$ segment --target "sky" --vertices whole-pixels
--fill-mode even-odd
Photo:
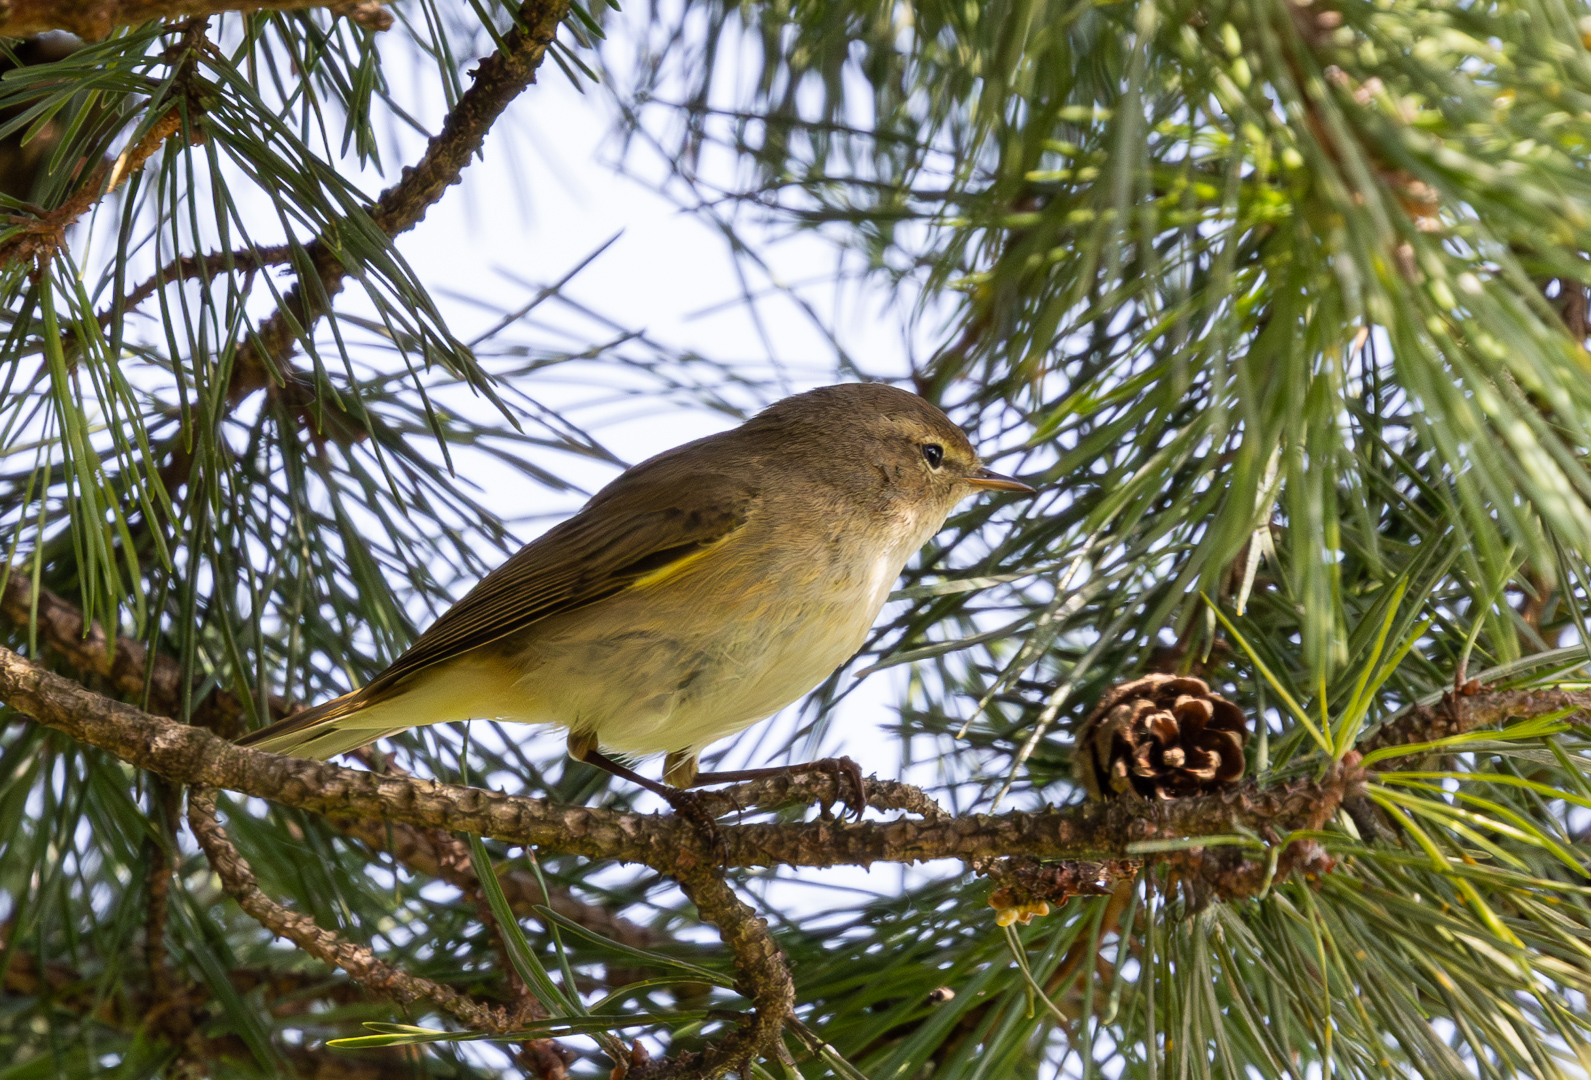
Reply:
[[[399,247],[442,297],[456,301],[447,314],[463,332],[494,322],[499,311],[523,303],[526,283],[551,284],[600,250],[563,292],[622,324],[677,348],[758,368],[777,364],[785,393],[836,380],[836,350],[806,315],[776,291],[793,286],[832,329],[843,347],[873,375],[898,376],[907,370],[902,329],[885,311],[897,299],[881,287],[832,287],[838,264],[838,248],[815,234],[778,231],[740,220],[770,272],[764,276],[734,259],[723,232],[661,192],[665,179],[661,160],[644,146],[621,158],[615,111],[607,91],[587,84],[584,94],[549,62],[535,85],[517,99],[489,137],[483,158],[466,170],[462,194],[449,194],[418,228],[400,238]],[[663,419],[640,409],[617,437],[630,454],[643,456],[712,429],[710,415]],[[704,157],[703,172],[732,183],[727,154],[709,152]],[[742,298],[748,288],[759,295],[754,317]],[[623,22],[612,37],[623,49]]]

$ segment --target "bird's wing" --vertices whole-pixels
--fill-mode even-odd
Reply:
[[[360,729],[335,744],[325,741],[346,727],[346,718],[390,697],[407,677],[522,630],[542,619],[588,606],[629,588],[642,587],[691,561],[744,526],[761,496],[754,484],[719,473],[680,470],[667,453],[636,468],[600,493],[581,511],[520,550],[435,621],[396,662],[363,687],[243,736],[237,743],[292,754],[325,757],[372,741],[382,733]]]
[[[667,573],[722,541],[744,525],[760,495],[754,486],[719,473],[682,477],[677,474],[638,479],[599,495],[581,512],[525,546],[441,615],[393,665],[366,685],[361,696],[369,704],[409,675],[520,631],[545,618],[584,607]]]

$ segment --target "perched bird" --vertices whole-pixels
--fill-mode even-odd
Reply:
[[[676,789],[787,772],[781,769],[701,774],[696,763],[704,747],[774,713],[814,687],[859,648],[906,562],[941,526],[959,501],[979,490],[1033,492],[1032,487],[984,468],[965,435],[942,411],[917,395],[879,383],[828,386],[781,400],[736,429],[687,443],[632,467],[596,494],[579,512],[521,549],[436,620],[394,664],[357,690],[256,731],[239,744],[293,756],[324,759],[414,726],[477,718],[566,727],[570,755],[640,783],[677,805]],[[640,776],[602,751],[632,759],[663,752],[666,788]]]

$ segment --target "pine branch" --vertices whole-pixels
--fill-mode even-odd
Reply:
[[[148,711],[169,717],[180,714],[182,698],[182,667],[176,660],[157,652],[151,664],[143,643],[119,634],[111,644],[98,620],[85,631],[80,610],[50,590],[40,588],[35,611],[32,591],[23,575],[13,570],[0,594],[0,618],[25,633],[31,626],[42,644],[83,675],[105,680],[125,697],[142,700],[148,675]],[[479,886],[466,845],[448,833],[367,819],[339,818],[331,822],[340,831],[376,851],[387,852],[413,872],[445,881],[469,894]],[[670,940],[664,935],[575,897],[566,889],[551,888],[546,894],[532,873],[512,868],[498,878],[513,911],[524,917],[541,918],[536,909],[544,904],[555,913],[622,944],[649,950]],[[244,731],[248,712],[237,695],[218,687],[193,707],[193,722],[225,738],[234,738]],[[280,719],[292,710],[288,700],[272,694],[266,702],[271,718]]]
[[[462,95],[445,120],[441,132],[429,141],[425,154],[413,167],[405,167],[400,181],[383,192],[369,213],[372,223],[389,238],[415,227],[448,187],[459,182],[465,165],[482,149],[486,135],[508,104],[532,83],[559,26],[568,13],[568,0],[527,0],[518,11],[518,25],[502,37],[502,47],[478,64],[473,85]],[[238,350],[226,398],[233,405],[273,383],[273,367],[282,387],[294,384],[294,403],[302,407],[312,390],[295,382],[286,365],[295,341],[330,311],[332,300],[341,290],[348,271],[325,240],[316,239],[305,250],[317,276],[312,288],[302,280],[287,293],[279,307]]]
[[[472,1029],[496,1035],[506,1034],[514,1028],[505,1009],[484,1005],[442,984],[403,972],[378,959],[369,948],[344,941],[331,931],[321,928],[311,918],[282,908],[261,891],[252,870],[224,832],[215,815],[214,791],[197,786],[188,795],[188,823],[227,892],[238,902],[240,907],[274,935],[287,938],[305,952],[332,967],[338,968],[376,994],[403,1003],[424,998]]]
[[[150,21],[209,16],[235,12],[292,11],[325,6],[374,30],[388,29],[393,19],[372,0],[352,3],[342,0],[316,4],[302,0],[11,0],[0,15],[0,36],[21,38],[57,30],[71,33],[90,41],[100,41],[119,28],[139,25]]]
[[[224,787],[341,819],[390,820],[422,828],[465,832],[592,857],[620,858],[672,872],[694,841],[692,830],[671,818],[587,808],[560,808],[541,800],[502,795],[387,774],[380,775],[244,750],[202,732],[115,702],[36,667],[8,650],[0,650],[0,690],[8,703],[39,721],[176,782]],[[1356,788],[1361,774],[1352,758],[1322,779],[1263,788],[1251,783],[1218,795],[1158,802],[1115,800],[1040,812],[964,818],[931,816],[881,825],[870,823],[744,824],[723,829],[731,866],[825,866],[1022,855],[1053,859],[1129,858],[1132,843],[1243,831],[1318,829]],[[1362,751],[1470,730],[1509,717],[1534,716],[1569,708],[1591,709],[1591,693],[1556,690],[1483,692],[1450,699],[1447,715],[1418,708],[1361,743]],[[833,801],[842,794],[835,779],[822,774],[758,782],[707,794],[709,811],[722,814],[746,805]],[[883,809],[923,809],[920,791],[870,779],[869,801]],[[52,625],[51,643],[81,634],[81,618],[57,598],[55,604],[41,603],[41,625]],[[0,612],[17,621],[26,610],[26,589],[13,583],[0,598]],[[76,655],[85,670],[99,670],[106,662],[101,630]],[[117,667],[127,678],[131,658]]]
[[[647,1066],[657,1076],[717,1078],[757,1056],[775,1053],[793,998],[787,966],[765,925],[737,899],[693,824],[669,815],[648,815],[551,804],[545,801],[280,757],[227,744],[208,732],[143,713],[36,667],[8,650],[0,649],[0,699],[28,716],[176,783],[223,787],[323,814],[383,818],[423,827],[465,831],[515,844],[644,864],[672,876],[720,933],[734,955],[740,986],[757,1008],[736,1030],[700,1054]],[[1138,841],[1240,831],[1281,833],[1320,827],[1359,783],[1363,773],[1352,764],[1331,770],[1323,780],[1267,789],[1249,786],[1228,795],[1154,803],[1131,799],[1044,812],[884,822],[746,825],[721,828],[726,866],[829,865],[1015,855],[1072,859],[1105,850],[1116,856]],[[365,982],[402,993],[422,993],[421,985],[268,901],[198,800],[190,800],[190,821],[230,890],[254,918]],[[456,1015],[466,1016],[459,1001],[429,995]],[[482,1026],[489,1020],[468,1014],[464,1022]]]
[[[328,816],[358,816],[471,833],[518,845],[644,864],[680,879],[691,875],[704,858],[695,828],[673,816],[559,805],[542,800],[277,756],[234,746],[201,729],[184,726],[103,697],[0,648],[0,699],[39,722],[176,783],[221,787]],[[1138,843],[1238,832],[1285,832],[1320,828],[1362,781],[1363,772],[1349,760],[1321,778],[1268,787],[1249,784],[1218,795],[1155,802],[1123,799],[1034,812],[841,824],[827,821],[724,826],[721,830],[729,867],[826,866],[1026,855],[1050,859],[1129,858]],[[743,795],[755,795],[756,784],[740,788]]]
[[[390,820],[419,828],[467,831],[516,845],[644,864],[673,877],[734,952],[739,987],[757,1006],[736,1029],[698,1055],[634,1064],[649,1076],[720,1077],[754,1057],[781,1052],[780,1032],[790,1006],[787,965],[760,919],[738,900],[691,824],[673,817],[579,807],[285,758],[236,747],[199,728],[182,726],[108,699],[0,649],[0,699],[35,719],[178,784],[220,786],[327,816]],[[1165,863],[1191,900],[1254,895],[1293,870],[1320,871],[1331,864],[1313,841],[1288,842],[1290,833],[1319,831],[1359,790],[1366,775],[1355,752],[1317,779],[1263,787],[1253,783],[1216,795],[1159,801],[1121,799],[1045,811],[843,824],[827,821],[723,826],[726,866],[814,866],[1022,856],[1050,860],[1138,858]],[[210,835],[204,844],[246,909],[270,928],[289,935],[382,987],[408,986],[397,973],[264,901],[242,869],[226,864],[234,855]],[[1458,723],[1476,724],[1529,710],[1553,712],[1577,700],[1553,693],[1530,695],[1507,692],[1471,694]],[[1258,837],[1270,845],[1270,859],[1227,845],[1187,848],[1188,839],[1234,833]],[[781,792],[833,795],[831,778],[822,778],[831,788],[785,786]],[[1145,841],[1182,841],[1169,853],[1146,852]],[[758,785],[746,785],[736,794],[755,803]],[[1407,736],[1421,738],[1429,731],[1411,723]]]
[[[1509,718],[1528,718],[1567,710],[1583,718],[1591,714],[1591,691],[1576,691],[1551,688],[1534,688],[1517,690],[1478,690],[1474,692],[1445,693],[1436,706],[1416,705],[1369,734],[1358,746],[1364,754],[1390,747],[1425,743],[1497,724]]]

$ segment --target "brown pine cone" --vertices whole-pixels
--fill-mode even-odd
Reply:
[[[1249,734],[1247,719],[1240,708],[1212,691],[1204,681],[1196,677],[1153,674],[1116,686],[1105,695],[1078,730],[1074,755],[1074,773],[1092,798],[1110,798],[1132,789],[1145,798],[1169,799],[1212,792],[1231,785],[1243,775],[1245,764],[1243,749]]]

